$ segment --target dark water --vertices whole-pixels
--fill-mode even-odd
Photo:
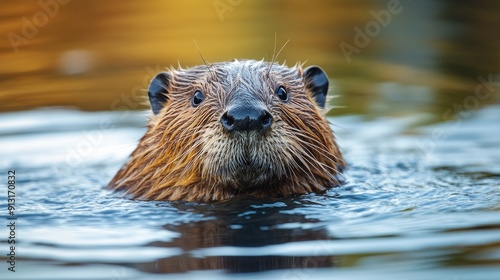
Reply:
[[[369,120],[361,116],[338,117],[331,120],[350,165],[346,172],[346,184],[321,195],[313,194],[285,199],[258,199],[242,198],[219,203],[207,204],[176,202],[138,202],[115,197],[103,188],[127,157],[144,131],[145,113],[90,113],[62,110],[43,110],[0,114],[1,130],[0,151],[2,172],[15,169],[17,184],[17,273],[9,273],[5,263],[6,231],[2,229],[2,268],[0,272],[2,279],[233,279],[237,278],[286,279],[397,279],[498,279],[500,262],[500,141],[495,131],[500,131],[500,106],[489,106],[470,113],[469,117],[432,125],[418,125],[426,120],[426,115],[392,118],[382,117]],[[5,191],[1,191],[0,209],[7,208]],[[2,210],[2,221],[7,217]]]

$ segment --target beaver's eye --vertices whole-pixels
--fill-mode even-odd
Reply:
[[[289,97],[288,93],[284,87],[283,86],[279,86],[275,91],[275,93],[282,101],[287,102],[289,101]]]
[[[191,101],[191,105],[194,107],[195,107],[199,106],[204,99],[204,95],[203,94],[200,90],[196,90]]]

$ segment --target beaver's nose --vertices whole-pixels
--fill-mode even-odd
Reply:
[[[254,131],[261,133],[263,133],[269,129],[273,121],[272,115],[268,111],[264,109],[251,106],[239,106],[230,109],[223,114],[221,118],[221,122],[223,126],[228,132],[237,131],[247,132]]]

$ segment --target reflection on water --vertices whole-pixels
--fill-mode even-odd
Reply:
[[[388,85],[392,89],[405,105],[405,112],[428,112],[441,114],[448,107],[474,93],[480,76],[493,75],[498,82],[500,56],[498,52],[500,27],[498,23],[500,3],[496,1],[378,1],[362,2],[342,0],[334,1],[289,1],[285,2],[253,1],[183,1],[176,3],[152,0],[136,2],[110,1],[12,1],[0,11],[1,29],[4,40],[0,40],[0,50],[2,90],[0,94],[0,111],[10,111],[45,106],[73,106],[87,110],[133,110],[143,108],[144,90],[150,78],[157,72],[171,65],[193,66],[202,63],[198,51],[210,62],[229,60],[236,58],[269,59],[276,43],[278,47],[291,40],[280,56],[280,61],[286,61],[290,64],[301,61],[322,66],[336,81],[336,91],[340,96],[335,105],[343,106],[331,113],[339,114],[356,113],[381,113],[371,105],[384,98]],[[483,100],[475,107],[481,107],[496,101],[496,97]],[[424,98],[414,104],[412,99],[422,94]]]
[[[181,203],[174,206],[182,212],[192,209],[194,213],[210,217],[210,219],[188,223],[176,224],[166,224],[164,228],[171,231],[180,233],[180,237],[168,242],[158,242],[151,245],[172,248],[180,248],[185,252],[191,253],[162,259],[138,266],[141,270],[157,273],[175,273],[210,269],[225,270],[232,273],[255,272],[277,269],[319,267],[330,267],[334,265],[335,261],[333,256],[298,256],[278,255],[270,249],[265,249],[267,245],[286,244],[292,242],[329,239],[327,232],[323,229],[308,230],[299,227],[291,230],[279,227],[286,224],[318,223],[318,219],[308,219],[303,215],[289,215],[285,212],[295,209],[299,203],[293,200],[273,200],[265,201],[248,198],[241,198],[208,206],[197,206]],[[244,248],[257,249],[256,254],[247,254]]]

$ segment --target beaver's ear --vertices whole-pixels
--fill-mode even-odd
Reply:
[[[326,74],[320,67],[316,66],[311,66],[306,68],[304,72],[304,77],[306,86],[311,92],[312,96],[315,100],[317,105],[322,108],[326,107],[325,106],[327,93],[328,93],[329,82],[328,78]]]
[[[167,93],[171,76],[170,74],[165,72],[161,72],[154,77],[151,81],[148,90],[148,95],[152,110],[155,115],[159,113],[159,112],[163,107],[168,98]]]

